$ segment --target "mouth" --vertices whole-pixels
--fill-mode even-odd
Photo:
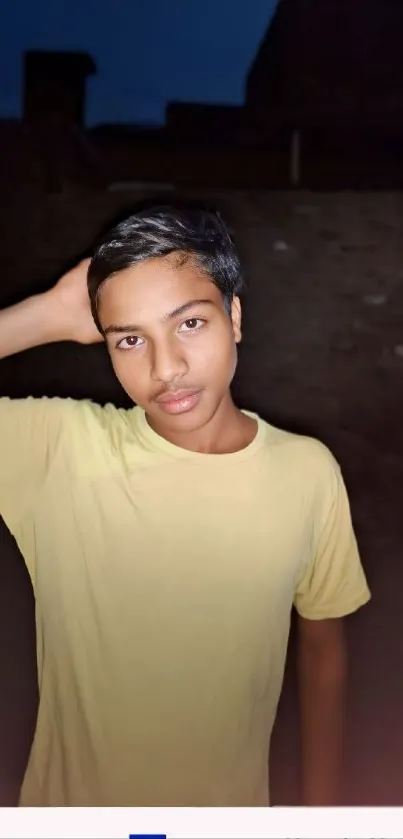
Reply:
[[[155,400],[159,407],[165,412],[171,414],[181,414],[190,411],[198,404],[201,395],[201,391],[189,390],[181,390],[176,392],[166,393],[159,397]]]

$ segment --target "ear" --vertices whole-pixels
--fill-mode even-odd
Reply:
[[[231,318],[234,336],[236,344],[241,342],[242,337],[241,326],[242,314],[241,305],[239,297],[234,297],[231,304]]]

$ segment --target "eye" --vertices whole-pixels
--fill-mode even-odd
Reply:
[[[192,318],[188,319],[181,324],[179,331],[188,332],[195,331],[201,328],[205,325],[206,321],[202,319],[198,318]]]
[[[116,345],[117,348],[123,350],[128,350],[136,348],[141,344],[143,339],[141,339],[137,336],[127,336],[119,341]]]

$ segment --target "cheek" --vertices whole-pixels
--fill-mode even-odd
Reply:
[[[119,381],[126,390],[141,387],[146,377],[146,371],[143,363],[143,365],[133,358],[133,354],[129,351],[126,353],[112,353],[110,357],[113,369],[116,376]]]
[[[190,368],[202,370],[212,373],[220,374],[225,378],[229,372],[232,376],[234,366],[237,360],[237,349],[232,330],[228,329],[224,329],[218,334],[205,336],[189,341],[186,354],[187,360]]]

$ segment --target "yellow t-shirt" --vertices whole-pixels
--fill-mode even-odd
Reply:
[[[268,804],[268,758],[270,738],[282,683],[292,606],[310,620],[338,617],[354,611],[370,598],[356,546],[345,488],[337,464],[326,448],[316,441],[281,431],[258,419],[257,436],[246,449],[232,454],[206,455],[180,449],[152,432],[140,407],[126,411],[67,399],[0,400],[0,511],[17,540],[31,574],[36,596],[40,705],[36,734],[22,790],[22,806],[264,806]]]

